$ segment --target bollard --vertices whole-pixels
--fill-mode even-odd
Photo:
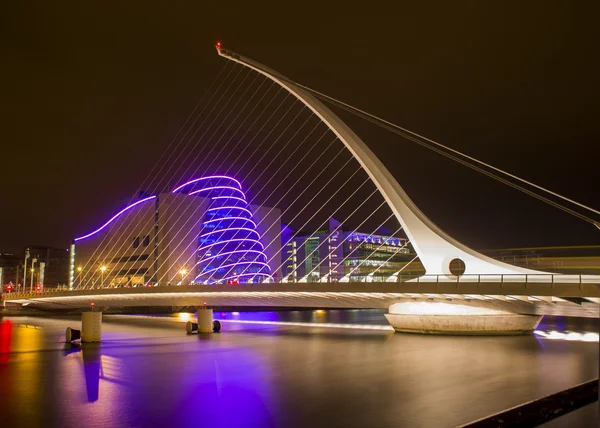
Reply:
[[[190,321],[189,320],[186,324],[186,332],[189,334],[191,334],[198,331],[198,324]]]
[[[213,310],[211,309],[202,308],[198,310],[198,333],[211,333],[213,330]]]
[[[67,326],[65,335],[66,337],[66,342],[69,343],[73,341],[81,339],[81,332],[80,330],[76,330],[69,327],[68,328]]]
[[[102,312],[82,312],[82,323],[81,338],[82,342],[101,342],[102,326]]]

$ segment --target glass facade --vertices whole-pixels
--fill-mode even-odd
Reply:
[[[328,229],[318,231],[309,235],[294,234],[288,233],[287,241],[284,245],[284,256],[286,261],[283,265],[283,276],[288,281],[314,282],[319,281],[334,282],[342,280],[357,281],[365,281],[368,276],[368,281],[384,281],[391,276],[404,269],[414,256],[408,246],[405,238],[356,232],[343,231],[340,223],[330,218]]]

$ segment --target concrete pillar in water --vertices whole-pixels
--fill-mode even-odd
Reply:
[[[205,308],[198,308],[198,333],[211,333],[213,330],[213,310]]]
[[[82,312],[82,321],[81,338],[82,342],[101,342],[102,326],[102,312]]]
[[[388,312],[385,316],[394,329],[399,332],[430,334],[465,335],[508,335],[531,334],[542,319],[542,315],[524,315],[485,306],[485,302],[477,306],[453,302],[436,302],[424,301],[422,302],[402,302],[391,305]]]

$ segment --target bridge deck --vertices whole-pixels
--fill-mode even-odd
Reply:
[[[387,308],[393,303],[405,300],[461,300],[468,304],[492,306],[522,313],[585,316],[598,316],[598,304],[600,300],[600,284],[536,283],[462,283],[432,282],[374,283],[291,283],[269,284],[205,285],[158,287],[114,288],[19,294],[15,293],[3,296],[4,301],[51,309],[84,308],[93,303],[97,307],[162,306],[218,306],[360,308]],[[568,297],[587,298],[580,305],[561,299]]]

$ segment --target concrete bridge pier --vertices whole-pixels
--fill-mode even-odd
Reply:
[[[385,315],[388,321],[397,332],[428,334],[459,335],[512,335],[531,334],[539,324],[543,316],[539,315],[524,315],[482,305],[475,306],[458,302],[413,301],[396,303],[389,307],[389,313]]]
[[[102,312],[92,311],[94,312],[83,312],[82,315],[81,342],[101,342],[102,330]]]
[[[202,308],[198,308],[198,333],[211,333],[213,330],[213,309],[209,309],[204,307]]]

